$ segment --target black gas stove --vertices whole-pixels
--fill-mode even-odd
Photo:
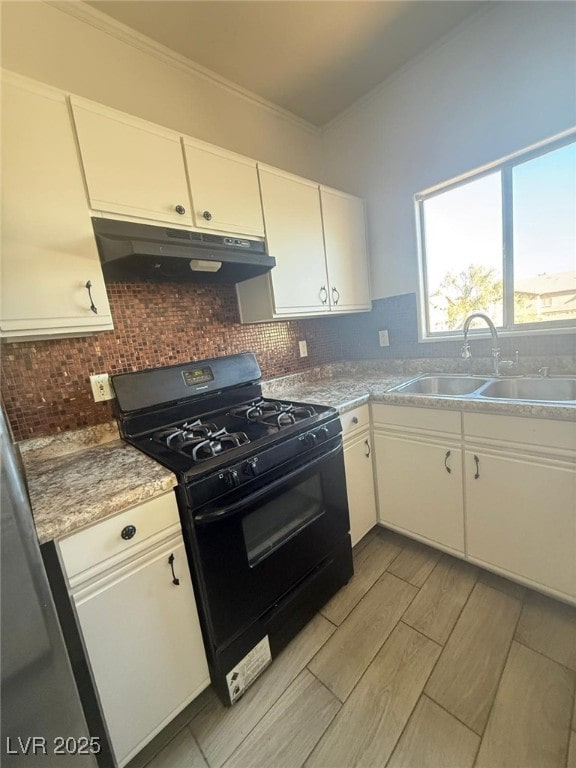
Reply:
[[[213,684],[224,702],[232,704],[293,635],[352,574],[351,552],[340,421],[336,410],[328,406],[263,398],[258,364],[253,353],[243,354],[116,376],[112,379],[117,398],[120,431],[125,440],[175,473],[179,481],[176,490],[185,543],[194,583]]]

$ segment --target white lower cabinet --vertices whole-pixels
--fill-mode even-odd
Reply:
[[[465,473],[467,540],[467,556],[479,564],[500,569],[510,575],[544,587],[561,596],[576,598],[576,424],[531,419],[465,414],[464,423],[466,444]]]
[[[450,551],[484,567],[570,602],[576,601],[576,423],[543,419],[374,404],[373,417],[376,480],[378,495],[378,519],[382,524]]]
[[[462,504],[462,457],[460,439],[460,413],[397,406],[373,405],[376,478],[378,494],[378,518],[383,524],[442,546],[458,553],[464,553],[464,528]]]
[[[103,521],[104,535],[99,535],[97,523],[93,528],[95,546],[101,550],[102,559],[96,564],[93,554],[85,572],[71,576],[66,570],[66,564],[70,563],[70,573],[76,573],[80,550],[88,546],[91,529],[86,529],[62,541],[59,547],[81,633],[117,764],[123,766],[182,709],[209,684],[209,676],[191,580],[174,497],[169,494]],[[125,558],[121,559],[121,549],[126,546]]]
[[[384,524],[424,538],[459,552],[464,552],[464,531],[463,527],[461,453],[459,446],[448,440],[438,443],[379,434],[375,434],[374,440],[377,459],[377,474],[379,505],[379,518]]]
[[[374,447],[376,454],[376,476],[379,504],[378,514],[380,522],[407,533],[412,534],[457,552],[464,552],[464,522],[462,514],[462,454],[457,434],[450,432],[454,414],[439,413],[439,417],[448,416],[447,423],[436,425],[448,430],[446,435],[440,435],[436,432],[414,431],[413,420],[406,417],[415,415],[400,412],[408,410],[416,411],[415,416],[418,423],[419,408],[388,412],[375,408],[375,412],[381,420],[395,415],[409,423],[404,427],[398,424],[379,421],[374,431]]]
[[[373,451],[370,430],[361,430],[344,439],[344,457],[349,511],[350,517],[350,531],[353,546],[377,523],[372,456]],[[364,407],[368,412],[368,406]]]

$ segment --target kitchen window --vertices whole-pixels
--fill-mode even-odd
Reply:
[[[464,318],[473,311],[483,311],[503,331],[571,329],[576,325],[576,133],[571,132],[483,169],[416,195],[416,202],[420,241],[421,290],[420,295],[421,331],[423,339],[460,336]]]

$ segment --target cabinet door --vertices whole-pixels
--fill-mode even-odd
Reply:
[[[109,306],[87,204],[66,97],[61,93],[16,76],[4,75],[2,86],[2,238],[1,332],[3,336],[61,335],[113,328]],[[89,280],[97,313],[93,313],[86,284]]]
[[[123,766],[154,735],[210,682],[184,546],[180,535],[151,553],[138,559],[111,578],[98,582],[74,597],[77,612],[90,663],[117,761]],[[174,571],[181,583],[174,585],[169,559],[174,554]]]
[[[369,432],[366,432],[347,441],[344,446],[344,456],[352,545],[356,544],[376,523],[376,510],[372,461],[372,449]]]
[[[374,434],[374,440],[380,521],[424,537],[432,542],[437,542],[459,552],[464,552],[461,449],[449,441],[444,444],[388,435]]]
[[[319,192],[318,186],[311,182],[260,166],[259,170],[266,235],[270,255],[276,258],[276,267],[271,270],[275,314],[303,314],[324,313],[329,311],[328,293]]]
[[[486,453],[472,450],[466,451],[466,508],[468,556],[486,564],[495,566],[559,592],[576,597],[576,469],[572,463],[511,454]]]
[[[180,224],[191,225],[192,221],[183,154],[179,136],[158,126],[84,100],[73,97],[71,101],[91,207],[96,210]]]
[[[364,209],[364,203],[362,199],[331,189],[320,187],[327,267],[328,271],[330,303],[332,312],[356,311],[370,308],[370,292]]]
[[[256,162],[246,158],[205,143],[184,139],[184,147],[192,200],[194,224],[197,228],[202,228],[240,234],[264,236],[264,227]]]

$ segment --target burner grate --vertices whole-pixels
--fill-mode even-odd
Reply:
[[[280,429],[316,415],[316,411],[312,406],[306,405],[298,405],[276,401],[271,401],[257,400],[249,404],[231,409],[230,414],[235,417],[250,422],[262,423]]]
[[[198,462],[214,457],[232,448],[238,447],[250,442],[248,436],[243,432],[230,433],[224,428],[219,429],[215,424],[198,421],[190,423],[186,422],[179,426],[161,430],[153,434],[153,440],[173,451],[192,458],[193,461]]]

